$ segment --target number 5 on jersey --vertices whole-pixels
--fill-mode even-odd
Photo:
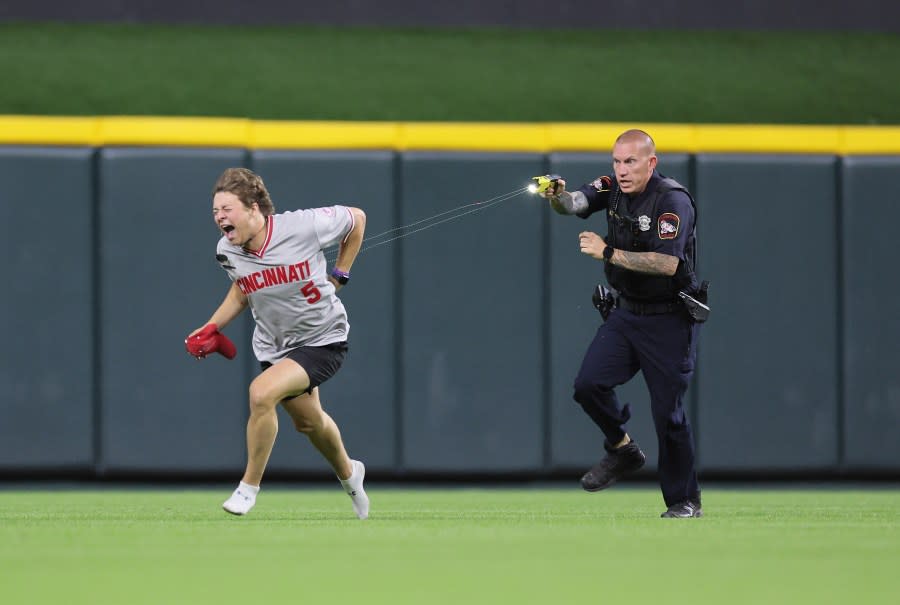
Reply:
[[[321,294],[319,289],[315,285],[312,281],[307,281],[301,288],[301,293],[306,297],[306,301],[310,304],[313,304],[321,299]]]

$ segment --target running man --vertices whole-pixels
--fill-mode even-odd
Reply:
[[[334,470],[360,519],[368,517],[369,501],[363,487],[365,466],[347,455],[338,426],[322,408],[318,387],[338,371],[347,353],[349,325],[346,310],[335,292],[348,282],[351,268],[363,240],[366,216],[362,210],[340,205],[277,213],[261,177],[246,168],[229,168],[218,178],[213,191],[213,219],[223,235],[218,243],[216,258],[233,283],[220,306],[203,326],[193,331],[186,341],[188,351],[199,358],[207,354],[197,342],[210,337],[228,340],[218,332],[249,306],[255,322],[253,349],[263,371],[249,385],[250,415],[247,426],[247,466],[239,485],[223,504],[224,511],[241,516],[253,509],[278,430],[276,406],[280,404],[290,416],[297,430],[305,434]],[[323,249],[339,243],[338,255],[330,274],[327,270]]]

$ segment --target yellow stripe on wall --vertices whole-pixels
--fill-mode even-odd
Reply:
[[[400,137],[395,148],[399,150],[441,150],[545,152],[549,150],[547,131],[548,125],[536,123],[447,123],[401,123]]]
[[[250,126],[250,137],[243,146],[252,149],[395,149],[400,136],[400,124],[389,122],[347,122],[307,121],[253,121]]]
[[[711,125],[697,128],[695,152],[748,152],[753,153],[766,152],[839,154],[841,140],[840,127],[747,125]]]
[[[646,131],[654,138],[659,152],[692,152],[696,150],[697,127],[692,125],[636,122],[637,123],[553,123],[548,125],[549,139],[547,151],[600,151],[607,152],[611,151],[615,139],[626,130],[636,128]]]
[[[900,145],[900,126],[884,127],[870,126],[872,127],[844,127],[842,130],[841,155],[862,154],[880,154],[885,155],[896,154]]]
[[[0,116],[0,145],[145,146],[234,147],[252,149],[367,149],[511,152],[609,152],[616,136],[628,128],[643,128],[655,138],[659,152],[714,153],[814,153],[844,155],[853,154],[900,154],[900,126],[831,126],[632,123],[517,123],[272,121],[235,118],[142,117],[132,116],[62,117],[22,116]]]
[[[0,144],[74,145],[85,145],[94,146],[102,144],[99,134],[101,119],[90,117],[44,117],[22,116],[0,116]]]
[[[100,117],[100,146],[121,145],[232,147],[246,147],[249,140],[250,120],[242,119],[215,118],[155,117]]]

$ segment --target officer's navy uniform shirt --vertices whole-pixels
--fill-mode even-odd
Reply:
[[[605,269],[608,283],[628,299],[644,302],[675,302],[679,290],[695,292],[698,284],[694,271],[695,255],[695,212],[691,199],[685,191],[675,189],[659,194],[657,189],[664,177],[655,169],[644,191],[633,197],[619,191],[617,181],[613,178],[607,191],[600,191],[604,184],[599,179],[580,188],[587,198],[588,208],[577,215],[583,219],[599,211],[605,211],[608,222],[607,243],[615,248],[635,252],[654,252],[674,256],[689,263],[690,270],[682,278],[671,277],[638,273],[607,263]]]

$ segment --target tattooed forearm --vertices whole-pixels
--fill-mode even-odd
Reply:
[[[619,249],[616,249],[611,259],[612,264],[632,271],[649,274],[670,276],[674,275],[678,267],[679,259],[674,256],[653,252],[631,252]]]
[[[586,210],[588,206],[588,201],[584,193],[580,191],[570,192],[564,191],[557,197],[551,197],[550,202],[551,206],[557,213],[567,215],[575,214]]]

